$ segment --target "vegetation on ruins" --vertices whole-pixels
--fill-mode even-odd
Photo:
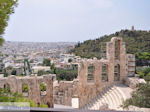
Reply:
[[[9,17],[13,12],[14,14],[14,9],[17,5],[17,1],[19,0],[0,0],[0,45],[2,45],[4,41],[4,38],[3,40],[2,36],[4,33],[4,31],[6,27],[8,24]]]
[[[132,92],[132,94],[130,95],[132,95],[130,99],[128,99],[123,103],[122,107],[124,108],[128,108],[130,105],[135,106],[142,108],[150,108],[150,82],[146,82],[148,83],[141,83],[137,85],[137,87],[136,91]]]
[[[29,102],[30,103],[30,107],[49,107],[46,105],[42,104],[38,106],[36,103],[29,99],[22,96],[22,94],[15,93],[11,93],[11,91],[7,90],[7,91],[2,88],[0,88],[0,102]]]
[[[28,92],[29,89],[27,84],[24,84],[23,86],[23,90],[22,91],[24,92]]]
[[[40,91],[46,91],[46,87],[45,83],[41,82],[43,83],[40,83]]]
[[[126,43],[126,47],[127,53],[135,54],[136,56],[136,65],[139,66],[145,66],[150,65],[150,32],[146,31],[140,31],[122,30],[119,32],[117,32],[113,34],[103,36],[99,38],[92,40],[87,40],[82,43],[78,42],[80,43],[76,44],[75,48],[69,51],[75,53],[75,55],[81,56],[83,58],[90,58],[97,57],[99,60],[102,56],[102,52],[104,53],[106,50],[106,47],[104,43],[110,41],[111,38],[115,36],[120,37],[122,37],[124,42]],[[105,51],[103,51],[104,49]]]

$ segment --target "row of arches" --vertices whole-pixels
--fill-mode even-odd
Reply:
[[[40,93],[42,96],[47,94],[46,91],[47,86],[46,83],[42,82],[40,84]],[[23,96],[28,96],[29,91],[29,87],[28,84],[22,84],[22,90]],[[3,88],[5,93],[6,91],[7,93],[12,91],[11,90],[11,89],[9,84],[7,83],[5,84],[4,84]]]
[[[88,83],[93,82],[94,82],[94,73],[95,69],[94,65],[90,64],[88,67],[88,69],[87,73],[88,71],[87,76],[87,81]],[[101,73],[98,74],[101,75],[101,79],[104,83],[106,81],[107,83],[108,79],[108,65],[106,64],[104,64],[101,69],[102,70]],[[120,66],[118,63],[115,67],[114,65],[114,81],[119,81],[120,79]]]
[[[40,84],[40,94],[41,96],[45,96],[47,94],[46,91],[47,86],[46,83],[42,82]],[[22,93],[25,95],[23,96],[28,96],[29,91],[29,87],[28,84],[23,84],[22,87]]]

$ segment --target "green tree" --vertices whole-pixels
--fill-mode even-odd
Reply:
[[[127,53],[135,54],[136,56],[136,65],[139,66],[150,66],[150,32],[148,31],[135,30],[135,31],[126,30],[122,30],[118,32],[113,34],[107,35],[105,35],[96,39],[92,40],[87,40],[79,44],[76,44],[74,48],[70,50],[70,53],[74,53],[76,55],[80,56],[84,58],[90,58],[97,57],[98,59],[102,58],[103,55],[106,55],[106,46],[107,45],[103,44],[111,40],[112,37],[116,37],[117,36],[122,37],[123,41],[126,43],[126,47]]]
[[[137,67],[136,70],[137,73],[139,74],[140,78],[144,78],[146,81],[150,81],[150,67]]]
[[[4,77],[8,77],[9,76],[8,73],[4,73]]]
[[[69,57],[68,62],[71,63],[72,61],[71,57],[70,59]]]
[[[43,65],[47,66],[51,66],[51,62],[50,59],[46,58],[43,60]]]
[[[50,71],[39,70],[37,74],[39,76],[50,74]]]
[[[137,87],[136,91],[133,92],[130,99],[128,99],[123,103],[122,107],[125,108],[129,107],[131,105],[139,107],[148,108],[150,108],[150,83],[148,82],[146,83],[141,83],[137,85]]]
[[[37,74],[39,76],[41,76],[45,74],[45,71],[43,70],[39,70]]]
[[[56,73],[56,68],[54,63],[52,64],[51,65],[51,73],[57,74]]]
[[[58,81],[59,80],[64,80],[71,81],[75,78],[77,78],[78,70],[75,68],[72,69],[68,68],[63,69],[61,68],[55,68],[55,73]]]
[[[17,5],[17,0],[0,0],[0,45],[2,45],[4,41],[4,38],[3,40],[2,36],[4,33],[4,31],[6,27],[8,24],[8,22],[10,14],[14,13],[14,9]]]

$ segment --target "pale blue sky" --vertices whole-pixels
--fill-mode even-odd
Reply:
[[[8,27],[6,29],[4,37],[6,41],[18,41],[51,42],[56,42],[60,41],[71,42],[76,42],[85,40],[90,39],[94,39],[106,34],[114,33],[123,29],[130,29],[133,24],[137,30],[141,29],[142,30],[150,30],[150,0],[19,0],[19,6],[15,9],[15,14],[11,15]]]

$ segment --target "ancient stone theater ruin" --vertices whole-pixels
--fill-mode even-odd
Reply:
[[[93,59],[83,59],[78,65],[78,78],[72,81],[63,81],[54,87],[54,103],[59,104],[68,105],[77,108],[82,108],[95,109],[93,108],[99,109],[103,107],[106,104],[108,108],[113,109],[117,109],[121,108],[119,106],[125,98],[125,96],[120,94],[122,94],[122,93],[118,88],[117,84],[121,86],[125,83],[128,75],[133,75],[135,72],[135,56],[131,54],[126,54],[126,51],[125,44],[122,40],[122,38],[117,37],[113,37],[110,42],[106,42],[106,57],[105,59],[103,58],[99,60],[95,58]],[[106,97],[103,98],[104,93]],[[124,88],[124,91],[126,91],[126,88]],[[105,93],[110,93],[108,94]]]
[[[130,89],[123,85],[127,82],[127,77],[130,76],[134,75],[135,71],[135,56],[131,54],[126,54],[126,49],[125,44],[122,40],[122,38],[117,37],[113,37],[110,42],[106,42],[106,57],[99,60],[95,58],[91,59],[83,59],[77,64],[78,66],[78,78],[73,80],[74,81],[61,81],[58,83],[53,82],[56,77],[53,75],[46,75],[38,77],[36,76],[32,76],[20,77],[10,76],[7,78],[1,78],[0,81],[0,87],[5,89],[9,87],[12,92],[24,93],[23,94],[24,96],[34,101],[38,104],[40,105],[42,103],[46,104],[50,107],[54,107],[54,104],[59,104],[69,106],[71,106],[75,108],[90,109],[103,109],[104,107],[110,109],[116,109],[116,110],[120,109],[120,105],[121,105],[123,100],[124,100],[129,96],[130,96],[131,89]],[[46,85],[46,90],[40,90],[40,84],[42,83]],[[25,85],[29,88],[26,92],[23,88]],[[122,90],[119,89],[121,88]]]

